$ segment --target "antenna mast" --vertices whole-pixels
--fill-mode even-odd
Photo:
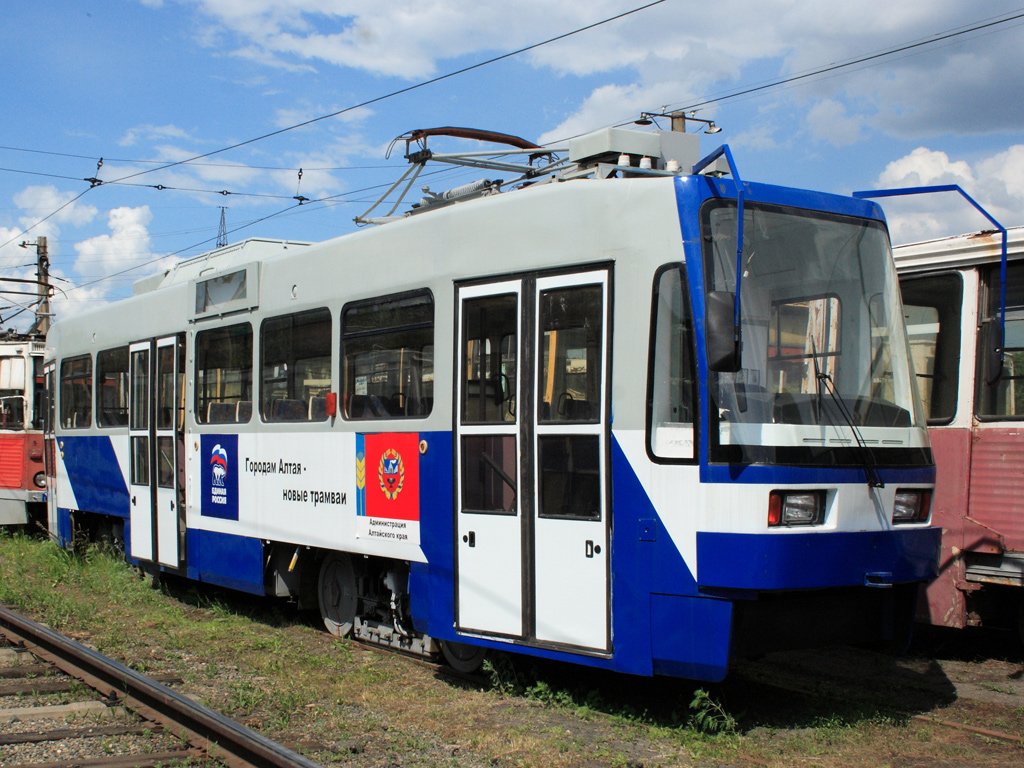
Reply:
[[[228,245],[226,224],[226,207],[220,206],[221,215],[216,245],[217,249]]]

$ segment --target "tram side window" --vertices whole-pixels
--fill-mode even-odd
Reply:
[[[991,267],[983,277],[987,297],[977,353],[977,390],[977,416],[985,418],[1024,418],[1024,263],[1008,264],[1005,291],[1005,334],[1001,359],[997,352],[1000,317],[1000,270],[998,266]]]
[[[128,425],[129,373],[129,351],[127,346],[99,352],[97,356],[97,426],[102,427],[123,427]]]
[[[250,420],[252,409],[253,332],[249,322],[205,331],[196,334],[196,379],[195,413],[198,423],[244,423]]]
[[[342,366],[343,414],[346,419],[421,418],[430,414],[433,405],[434,310],[432,294],[425,292],[386,297],[344,307],[342,315]]]
[[[329,310],[321,309],[265,320],[261,330],[261,413],[264,421],[322,421],[327,419],[327,395],[331,390],[331,316]]]
[[[670,265],[659,270],[654,282],[652,344],[651,364],[648,393],[649,447],[653,456],[668,459],[694,459],[695,430],[698,399],[693,344],[693,325],[685,269],[682,265]]]
[[[91,355],[83,356],[62,361],[60,371],[60,422],[63,429],[81,429],[91,426],[93,379],[92,381],[93,367]]]
[[[922,277],[906,277],[901,280],[901,290],[909,342],[921,399],[929,425],[947,424],[955,417],[958,394],[961,330],[961,312],[963,296],[963,281],[959,273]]]

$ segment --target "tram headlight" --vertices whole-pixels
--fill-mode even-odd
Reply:
[[[782,491],[776,490],[771,492],[769,498],[768,525],[773,527],[778,526],[792,526],[820,524],[824,518],[826,492],[822,490],[814,491]]]
[[[35,486],[41,489],[46,487],[46,478],[44,472],[40,471],[35,474],[33,478],[33,482]]]
[[[930,511],[931,491],[926,489],[896,489],[892,521],[894,524],[924,522],[928,519]]]

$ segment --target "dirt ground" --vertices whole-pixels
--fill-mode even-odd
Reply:
[[[276,739],[295,746],[322,765],[385,768],[400,766],[650,768],[657,766],[800,766],[852,767],[1024,766],[1024,650],[1014,636],[979,630],[919,630],[909,655],[898,658],[853,647],[776,654],[737,663],[723,685],[709,685],[685,680],[637,678],[509,655],[495,656],[481,676],[466,679],[441,666],[330,637],[317,616],[277,601],[193,585],[173,578],[154,585],[114,558],[57,556],[47,543],[0,537],[0,600],[140,671],[178,674],[184,681],[179,690]]]

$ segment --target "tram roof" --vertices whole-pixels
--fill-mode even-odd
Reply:
[[[937,268],[953,268],[983,263],[999,263],[1001,256],[1001,236],[998,230],[983,230],[953,236],[897,246],[892,249],[897,269],[901,272],[933,271]],[[1008,227],[1007,256],[1011,259],[1024,257],[1024,226]]]
[[[313,243],[302,241],[256,238],[252,238],[207,252],[180,262],[164,272],[142,278],[133,284],[133,295],[138,295],[179,283],[187,282],[206,273],[219,272],[234,266],[259,261],[312,245]]]

